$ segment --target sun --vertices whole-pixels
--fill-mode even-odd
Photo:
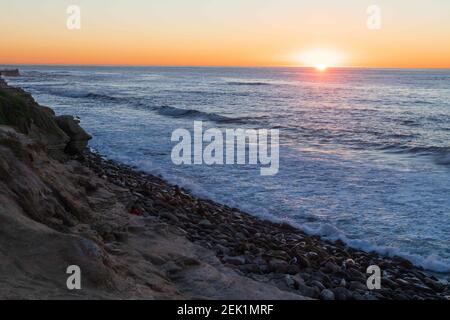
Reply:
[[[305,67],[310,67],[314,68],[318,71],[323,72],[332,67],[340,67],[345,63],[345,59],[342,53],[332,49],[318,48],[307,50],[300,54],[297,54],[296,61]]]
[[[328,68],[328,66],[324,64],[317,64],[315,67],[317,71],[323,72],[327,70]]]

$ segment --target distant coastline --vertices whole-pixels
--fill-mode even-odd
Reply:
[[[17,68],[13,69],[0,69],[0,76],[12,77],[16,77],[20,76],[19,69]]]

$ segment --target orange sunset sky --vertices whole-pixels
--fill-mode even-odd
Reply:
[[[317,0],[313,1],[291,0],[44,0],[1,0],[0,5],[0,64],[91,64],[114,65],[265,66],[306,66],[322,64],[329,66],[373,67],[450,68],[450,0],[371,0]],[[367,28],[367,8],[374,3],[381,8],[381,30],[371,30]],[[81,9],[81,30],[69,30],[66,26],[68,15],[66,11],[69,5],[78,5]]]

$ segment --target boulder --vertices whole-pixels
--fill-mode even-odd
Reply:
[[[63,115],[55,118],[58,125],[70,138],[69,142],[66,147],[65,152],[71,155],[74,155],[82,153],[88,145],[88,141],[93,138],[79,125],[79,121],[72,116],[68,115]]]
[[[320,296],[322,300],[325,300],[330,301],[335,300],[335,295],[332,291],[328,289],[325,289],[321,292]]]

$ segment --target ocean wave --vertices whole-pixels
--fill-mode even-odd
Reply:
[[[416,147],[411,147],[407,149],[408,152],[413,153],[418,153],[430,155],[446,155],[450,154],[450,147],[430,146],[414,146]]]
[[[107,94],[78,90],[73,90],[61,89],[49,88],[44,86],[38,87],[33,88],[42,93],[50,94],[56,96],[67,98],[78,99],[85,99],[98,100],[112,102],[116,102],[121,100],[123,98],[115,97]]]
[[[436,157],[436,163],[440,165],[450,166],[450,152],[441,155]]]
[[[86,98],[101,100],[114,101],[118,101],[122,99],[117,97],[116,97],[105,94],[101,94],[89,92],[83,97]]]
[[[181,118],[191,118],[197,120],[212,121],[222,123],[241,123],[245,122],[245,118],[231,118],[224,116],[219,115],[215,113],[210,113],[192,109],[184,109],[168,106],[162,106],[157,108],[156,107],[157,112],[162,115],[167,116]]]
[[[447,166],[450,165],[450,147],[441,146],[414,146],[414,147],[402,145],[388,145],[383,147],[379,149],[392,153],[399,154],[408,154],[418,156],[426,156],[434,159],[435,163],[439,165],[443,165]]]
[[[251,81],[232,81],[226,83],[227,85],[238,86],[267,86],[272,85],[271,83],[258,81],[253,82]]]
[[[44,78],[48,78],[65,77],[71,74],[70,73],[69,71],[58,71],[48,72],[40,71],[36,71],[32,70],[34,71],[23,71],[21,72],[22,76],[27,77],[33,77],[41,79]]]
[[[377,245],[368,240],[352,239],[348,238],[344,233],[334,226],[329,224],[322,224],[317,227],[307,227],[303,225],[295,224],[293,225],[297,227],[309,234],[320,236],[328,240],[333,241],[341,240],[350,247],[368,252],[375,252],[388,257],[401,257],[411,262],[415,265],[430,271],[441,273],[450,273],[450,261],[441,258],[435,255],[424,256],[407,252],[396,247]]]
[[[416,127],[420,126],[420,123],[416,120],[402,120],[398,122],[401,123],[399,124],[406,126],[412,127]]]
[[[390,150],[394,152],[395,153],[408,153],[412,154],[433,155],[449,155],[450,153],[450,147],[430,146],[417,146],[397,145],[388,145],[381,148],[383,150]]]

